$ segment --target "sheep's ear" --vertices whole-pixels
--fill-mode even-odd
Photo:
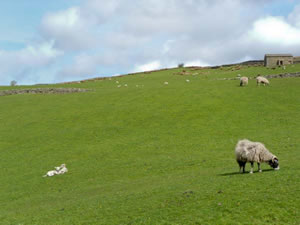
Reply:
[[[273,157],[272,162],[278,161],[278,158],[277,157]]]

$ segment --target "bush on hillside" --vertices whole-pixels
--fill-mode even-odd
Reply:
[[[10,86],[16,86],[17,85],[17,81],[14,80],[10,82]]]
[[[184,67],[184,63],[180,63],[179,65],[178,63],[178,68],[180,68]]]

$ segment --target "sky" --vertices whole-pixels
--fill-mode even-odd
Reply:
[[[0,85],[9,85],[13,79],[20,85],[27,85],[41,83],[54,83],[79,80],[97,77],[111,76],[155,69],[175,67],[182,62],[187,66],[208,66],[242,62],[240,61],[263,59],[265,53],[289,53],[300,57],[300,0],[148,0],[54,0],[48,1],[32,0],[0,1]]]

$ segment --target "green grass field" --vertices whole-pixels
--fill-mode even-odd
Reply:
[[[172,69],[146,74],[142,73],[109,79],[85,82],[80,84],[50,85],[52,87],[76,87],[92,89],[92,92],[60,95],[54,94],[37,95],[31,94],[6,96],[0,97],[0,166],[0,224],[31,225],[103,224],[108,225],[113,224],[183,224],[248,224],[271,225],[300,224],[300,78],[270,79],[271,86],[256,86],[255,80],[250,80],[248,87],[239,87],[239,80],[220,80],[216,79],[234,77],[238,74],[254,77],[258,74],[270,74],[300,71],[300,65],[286,67],[285,71],[280,68],[272,70],[261,67],[243,67],[237,71],[226,68],[191,71],[191,75],[173,75],[183,69]],[[243,138],[263,142],[272,153],[278,156],[281,169],[275,172],[267,164],[262,165],[263,173],[258,173],[256,164],[254,174],[238,174],[239,168],[235,160],[234,149],[238,140]],[[69,170],[67,174],[45,178],[41,177],[48,171],[65,162]],[[248,163],[245,170],[249,172],[250,167]],[[1,87],[1,91],[12,87]],[[123,86],[118,88],[116,81]],[[166,80],[169,84],[163,85]]]

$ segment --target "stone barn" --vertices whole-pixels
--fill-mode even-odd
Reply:
[[[300,57],[298,56],[297,56],[293,58],[293,64],[299,64],[300,62]]]
[[[283,65],[292,64],[294,59],[293,55],[289,54],[266,54],[264,58],[264,65],[267,67],[274,67]]]

